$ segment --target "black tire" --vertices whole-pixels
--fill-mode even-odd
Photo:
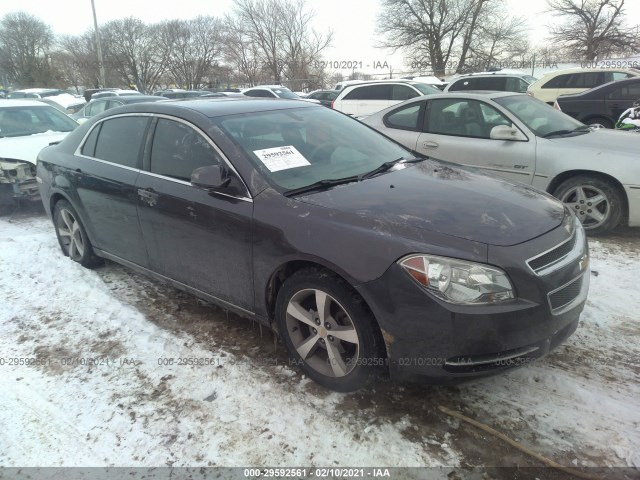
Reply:
[[[624,197],[619,188],[610,181],[600,177],[586,174],[582,174],[567,179],[556,188],[553,195],[565,203],[580,219],[588,235],[602,235],[611,232],[621,221],[624,208]],[[597,204],[588,200],[598,199],[598,195],[604,196],[605,200]],[[598,221],[590,215],[599,215],[603,218]],[[584,196],[581,200],[578,189],[582,189]]]
[[[609,129],[613,129],[614,125],[614,122],[613,122],[609,119],[605,117],[595,117],[588,119],[585,123],[588,125],[598,124],[605,128]]]
[[[59,200],[54,207],[53,220],[57,238],[60,246],[64,255],[69,257],[86,268],[92,268],[104,264],[104,261],[94,253],[91,243],[77,213],[68,201],[64,200]]]
[[[362,299],[345,280],[327,270],[310,268],[298,271],[285,280],[277,296],[275,313],[278,330],[288,352],[292,365],[296,365],[310,378],[326,388],[341,392],[352,392],[370,385],[383,370],[386,363],[386,356],[381,336],[372,314]],[[324,294],[327,300],[325,308],[327,323],[314,325],[305,321],[319,322],[318,298],[322,299]],[[299,319],[299,312],[295,317],[287,312],[290,304],[293,312],[298,306],[308,317],[304,322]],[[304,359],[299,351],[315,340],[314,347],[309,347],[309,352]],[[331,333],[337,334],[340,329],[342,337],[349,333],[349,341],[336,338]],[[357,335],[357,345],[350,341],[355,338],[354,331]],[[315,325],[318,331],[313,332]]]

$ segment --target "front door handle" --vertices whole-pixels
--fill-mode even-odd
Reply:
[[[439,145],[437,142],[433,141],[426,141],[422,143],[422,147],[426,149],[434,149],[439,147]]]
[[[157,203],[158,195],[153,188],[148,188],[144,189],[138,189],[137,192],[142,201],[146,203],[150,206],[154,206]]]

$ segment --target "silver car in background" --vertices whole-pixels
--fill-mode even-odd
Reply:
[[[628,135],[623,132],[591,128],[540,101],[525,95],[508,92],[486,93],[437,94],[416,98],[391,107],[365,118],[363,122],[417,152],[443,160],[479,168],[506,178],[535,186],[559,198],[577,214],[589,234],[594,235],[607,233],[620,224],[627,224],[632,227],[640,226],[640,136]]]

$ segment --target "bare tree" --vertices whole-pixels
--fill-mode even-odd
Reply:
[[[104,57],[107,68],[115,70],[121,76],[121,81],[130,86],[134,86],[141,92],[151,91],[155,89],[167,67],[169,52],[162,43],[160,37],[160,27],[156,25],[147,25],[139,19],[132,17],[111,21],[101,27],[102,45],[105,53]]]
[[[307,77],[312,64],[331,43],[332,39],[331,31],[325,36],[313,30],[311,26],[315,13],[305,9],[304,0],[235,0],[235,5],[232,22],[227,21],[227,25],[233,25],[236,32],[252,44],[252,52],[259,71],[263,67],[270,72],[270,76],[275,83],[282,83],[283,79],[294,80],[299,76]],[[237,53],[242,53],[240,46]]]
[[[209,82],[209,77],[212,73],[217,61],[221,58],[222,44],[222,23],[219,19],[209,16],[199,16],[190,20],[173,20],[162,23],[159,27],[159,36],[163,50],[167,52],[167,70],[173,78],[175,83],[188,89],[200,88],[204,82]]]
[[[236,17],[227,15],[224,21],[224,59],[239,73],[243,83],[247,83],[251,86],[258,84],[260,79],[261,67],[260,53],[257,45],[252,41],[241,24]]]
[[[54,42],[54,36],[50,27],[37,17],[24,12],[13,12],[5,15],[0,22],[0,67],[5,73],[9,81],[24,87],[31,87],[39,84],[44,85],[50,84],[55,80],[55,75],[52,69],[50,53]]]
[[[553,42],[558,48],[562,48],[570,55],[575,55],[576,59],[595,60],[599,58],[640,48],[640,42],[634,29],[625,27],[623,22],[625,14],[624,10],[625,0],[547,0],[549,10],[560,19],[560,23],[550,29],[550,35]]]
[[[518,59],[523,59],[529,48],[526,32],[526,19],[522,17],[508,17],[502,6],[496,5],[486,11],[478,26],[474,39],[470,47],[473,57],[473,62],[466,67],[472,70],[487,70],[497,64],[512,64]]]

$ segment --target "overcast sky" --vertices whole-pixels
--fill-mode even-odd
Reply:
[[[402,68],[403,58],[401,54],[374,48],[377,40],[375,33],[375,22],[379,7],[379,0],[306,0],[307,5],[316,12],[314,26],[319,31],[334,30],[334,47],[323,56],[326,61],[354,61],[369,65],[375,62],[388,62],[396,71]],[[200,14],[219,16],[231,11],[234,0],[181,0],[177,2],[162,3],[155,0],[95,0],[99,23],[128,16],[134,16],[151,23],[170,18],[190,18]],[[91,0],[22,0],[18,2],[3,0],[0,4],[0,17],[9,11],[22,10],[36,15],[50,25],[56,34],[77,34],[85,31],[92,26]],[[554,19],[545,12],[546,0],[506,0],[511,13],[528,18],[530,39],[537,43],[544,41],[548,24]],[[627,21],[631,24],[640,23],[640,0],[631,0],[626,7]]]

